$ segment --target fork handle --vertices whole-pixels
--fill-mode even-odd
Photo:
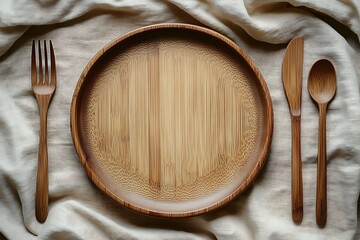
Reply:
[[[303,194],[302,173],[301,150],[301,144],[300,137],[301,129],[300,125],[301,117],[300,115],[298,116],[292,116],[292,182],[292,218],[295,223],[301,223],[303,216]]]
[[[37,220],[41,223],[45,222],[48,214],[48,162],[47,139],[47,112],[48,106],[39,104],[40,116],[40,133],[39,142],[38,163],[37,180],[35,200],[35,206],[36,216]]]

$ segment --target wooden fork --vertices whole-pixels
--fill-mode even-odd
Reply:
[[[32,44],[31,69],[31,73],[32,89],[37,100],[40,114],[40,131],[39,144],[38,161],[37,182],[35,200],[35,211],[37,220],[42,223],[46,220],[48,213],[48,163],[47,140],[47,114],[49,105],[56,88],[56,75],[55,56],[51,40],[50,42],[50,54],[51,76],[49,80],[48,55],[45,39],[44,42],[44,64],[45,76],[43,73],[41,47],[40,41],[38,41],[38,68],[36,64],[36,59],[35,40]]]

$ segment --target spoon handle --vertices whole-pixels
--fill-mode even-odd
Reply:
[[[300,133],[301,133],[300,122],[301,118],[299,114],[298,116],[292,116],[292,218],[295,223],[301,223],[303,216],[303,189],[302,176],[301,153],[301,148]]]
[[[317,174],[317,180],[316,203],[316,220],[319,227],[324,227],[326,223],[327,217],[327,171],[326,167],[327,163],[326,148],[326,112],[327,104],[319,104],[319,120],[318,151]]]

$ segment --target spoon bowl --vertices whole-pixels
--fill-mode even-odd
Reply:
[[[328,104],[334,96],[336,91],[336,75],[334,67],[330,61],[323,59],[316,62],[313,66],[310,72],[308,82],[308,91],[315,102],[317,102],[319,109],[319,121],[318,144],[317,178],[316,203],[316,220],[319,227],[325,227],[327,216],[327,174],[326,167],[327,163],[326,148],[326,112]]]
[[[336,75],[335,70],[331,62],[325,59],[323,59],[316,62],[313,66],[311,70],[309,75],[308,86],[308,90],[313,100],[319,104],[326,104],[331,101],[335,94],[336,90]]]

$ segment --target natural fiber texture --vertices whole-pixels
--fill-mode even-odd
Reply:
[[[357,212],[360,183],[360,80],[360,22],[359,18],[360,4],[357,0],[287,1],[214,1],[177,0],[165,1],[55,0],[20,1],[2,0],[0,4],[0,215],[0,238],[15,239],[226,239],[360,239],[360,234],[356,235],[358,216]],[[207,26],[231,38],[252,57],[262,73],[268,85],[274,106],[274,131],[272,147],[267,164],[253,184],[248,190],[222,209],[203,216],[181,219],[164,219],[145,216],[126,209],[108,198],[91,183],[77,157],[72,142],[69,124],[71,98],[77,81],[86,64],[96,52],[113,39],[129,31],[142,26],[166,22],[183,22]],[[37,163],[39,120],[38,107],[31,90],[30,67],[31,39],[51,39],[54,45],[57,63],[58,80],[57,89],[49,110],[48,123],[49,179],[49,213],[46,223],[40,224],[36,221],[34,206]],[[302,36],[304,40],[304,61],[302,103],[302,125],[301,132],[304,199],[304,217],[301,225],[294,225],[291,216],[291,125],[289,109],[281,81],[281,65],[287,42],[296,36]],[[327,148],[328,164],[327,169],[328,217],[325,229],[317,228],[315,217],[316,175],[318,112],[307,91],[307,78],[312,64],[322,58],[328,58],[335,67],[337,74],[337,90],[336,95],[327,112]]]

